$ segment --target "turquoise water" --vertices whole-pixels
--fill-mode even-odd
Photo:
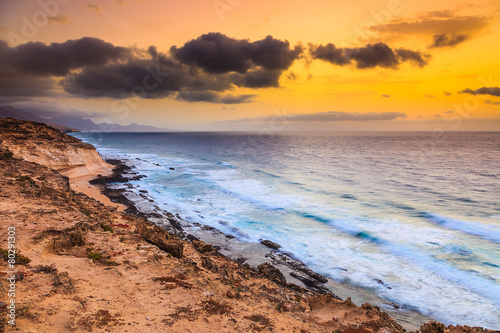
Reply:
[[[246,242],[257,242],[263,238],[276,242],[314,270],[336,281],[364,288],[386,300],[430,316],[444,323],[500,328],[500,141],[500,133],[448,133],[438,140],[430,133],[394,133],[282,134],[266,136],[248,133],[75,133],[77,137],[96,146],[104,157],[120,156],[129,160],[145,178],[133,182],[136,191],[145,189],[159,206],[188,220],[213,226]]]

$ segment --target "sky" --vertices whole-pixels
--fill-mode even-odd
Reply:
[[[188,0],[184,1],[128,0],[77,1],[73,0],[10,1],[0,0],[0,104],[35,110],[42,116],[73,115],[94,120],[125,125],[133,123],[183,130],[250,130],[270,132],[301,130],[334,131],[351,130],[500,131],[500,1],[365,0],[337,1]]]

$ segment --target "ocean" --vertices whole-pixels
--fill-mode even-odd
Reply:
[[[75,133],[74,136],[94,145],[104,158],[122,158],[135,166],[135,170],[146,177],[132,182],[134,191],[147,191],[148,195],[159,207],[190,221],[213,227],[246,243],[257,243],[262,239],[271,240],[315,271],[329,278],[334,293],[354,293],[353,301],[360,304],[368,299],[393,314],[409,312],[418,313],[446,324],[457,324],[500,329],[500,133],[456,132],[440,134],[423,132],[282,133],[271,135],[229,132],[187,133]]]

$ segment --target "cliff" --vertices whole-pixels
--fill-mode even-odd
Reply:
[[[92,145],[86,144],[75,138],[64,134],[52,127],[45,124],[14,119],[2,119],[0,122],[1,139],[4,145],[13,153],[15,157],[50,167],[71,178],[94,175],[100,173],[108,174],[112,167],[103,160]]]

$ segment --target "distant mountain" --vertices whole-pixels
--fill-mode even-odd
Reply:
[[[67,133],[75,132],[79,131],[77,128],[71,127],[53,123],[51,119],[43,118],[34,113],[23,111],[13,107],[7,106],[0,106],[0,118],[12,118],[20,120],[25,120],[38,122],[45,123],[62,132]]]
[[[45,123],[65,132],[69,132],[77,130],[82,131],[120,132],[161,132],[170,131],[169,129],[137,124],[133,123],[129,125],[124,125],[105,123],[96,123],[89,119],[85,119],[79,116],[71,115],[60,115],[49,119],[40,117],[34,112],[25,111],[9,106],[0,106],[0,118],[13,118],[21,120],[27,120]]]
[[[12,118],[20,120],[24,120],[40,122],[44,123],[48,120],[46,119],[41,117],[36,114],[31,113],[20,110],[10,106],[0,106],[0,118]]]

